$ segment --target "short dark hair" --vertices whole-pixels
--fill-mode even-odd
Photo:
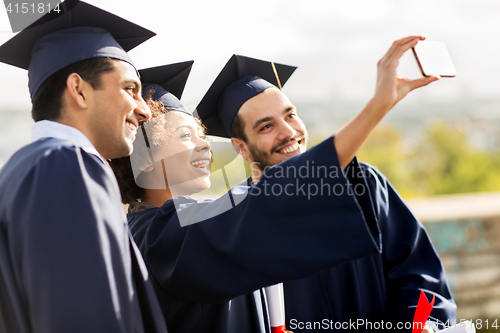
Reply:
[[[103,57],[83,60],[67,66],[50,76],[40,87],[33,99],[32,112],[32,117],[35,122],[42,120],[58,120],[61,116],[61,111],[63,106],[62,95],[66,87],[66,82],[69,75],[73,73],[77,73],[96,90],[101,88],[101,75],[114,70],[114,61],[119,61],[109,58],[101,58]]]
[[[233,119],[233,121],[231,127],[231,136],[242,140],[246,143],[247,141],[247,137],[244,131],[245,124],[243,119],[240,115],[238,111]]]

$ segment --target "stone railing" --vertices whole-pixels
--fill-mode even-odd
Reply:
[[[440,255],[447,274],[452,292],[458,306],[457,319],[466,319],[475,321],[487,321],[491,331],[491,326],[496,319],[500,332],[500,192],[442,196],[405,200],[415,215],[424,223],[436,249]]]

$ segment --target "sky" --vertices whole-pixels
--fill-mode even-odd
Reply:
[[[446,44],[457,71],[457,78],[443,80],[413,92],[399,104],[417,103],[422,100],[453,104],[462,99],[500,99],[500,49],[498,39],[500,28],[500,0],[421,0],[417,1],[399,0],[256,0],[250,1],[218,0],[206,1],[196,0],[168,1],[162,0],[132,1],[90,0],[89,3],[127,19],[157,33],[155,37],[132,50],[130,54],[139,69],[189,60],[195,60],[182,100],[185,105],[194,108],[231,55],[238,54],[298,66],[297,70],[283,89],[293,102],[304,104],[316,102],[330,103],[338,113],[341,101],[353,101],[361,107],[371,98],[375,87],[377,61],[384,55],[394,40],[413,34],[425,34],[428,40],[442,41]],[[0,115],[4,122],[0,127],[0,144],[13,140],[8,148],[13,150],[28,141],[30,101],[27,85],[27,74],[24,70],[0,63]],[[401,73],[409,77],[420,76],[412,55],[407,53],[400,62]],[[13,37],[5,8],[0,9],[0,44]],[[500,110],[490,110],[496,118],[500,116]],[[336,124],[332,124],[332,133],[337,130]]]

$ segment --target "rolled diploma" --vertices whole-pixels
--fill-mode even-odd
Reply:
[[[284,284],[280,283],[272,286],[265,287],[265,290],[268,303],[270,322],[272,333],[276,333],[287,332],[285,324],[285,317],[284,298],[283,285]]]

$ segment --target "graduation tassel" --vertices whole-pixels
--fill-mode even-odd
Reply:
[[[283,289],[283,285],[284,284],[280,283],[275,285],[269,286],[264,288],[265,290],[268,303],[270,321],[271,329],[271,333],[283,333],[290,332],[286,330],[285,319],[284,298]]]
[[[282,90],[282,88],[280,80],[275,66],[274,62],[271,62],[271,65],[277,81],[279,89]]]
[[[224,168],[223,166],[220,168],[223,175],[223,176],[225,183],[227,191],[229,192],[231,189],[226,173]],[[211,172],[212,174],[215,170],[214,162],[213,157],[213,151],[211,154],[210,164],[211,168]],[[234,204],[233,205],[234,207]]]

